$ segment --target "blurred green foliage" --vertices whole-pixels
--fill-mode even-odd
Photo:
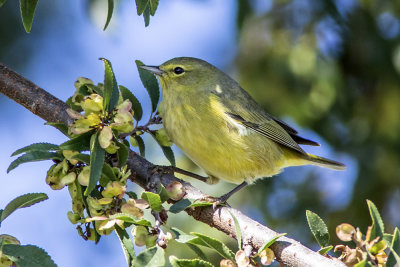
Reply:
[[[271,181],[259,183],[248,190],[252,194],[243,195],[241,200],[249,206],[257,205],[268,225],[290,232],[288,228],[304,223],[304,209],[317,210],[329,223],[330,233],[340,222],[347,221],[364,229],[371,222],[365,207],[365,199],[371,199],[383,213],[384,220],[391,229],[400,221],[389,212],[392,208],[399,210],[400,204],[392,200],[399,194],[400,182],[400,31],[400,1],[329,1],[295,0],[291,1],[239,1],[241,6],[251,6],[245,13],[238,9],[239,37],[239,49],[236,60],[237,71],[240,82],[268,112],[280,117],[289,117],[302,127],[311,129],[320,135],[337,151],[343,152],[355,159],[358,169],[357,177],[347,206],[332,212],[331,203],[320,203],[321,192],[317,185],[318,178],[314,172],[300,173],[307,177],[294,185],[286,185],[275,178]],[[275,190],[285,190],[294,189],[279,204],[279,208],[287,211],[280,214],[279,218],[271,216],[266,203],[270,202]],[[263,196],[256,202],[251,196]],[[298,178],[292,177],[293,182]]]

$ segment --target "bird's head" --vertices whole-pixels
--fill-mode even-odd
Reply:
[[[186,57],[178,57],[167,61],[159,66],[142,66],[142,68],[151,72],[159,77],[162,89],[166,91],[171,90],[185,91],[192,90],[204,90],[207,88],[206,84],[212,82],[216,74],[220,72],[217,68],[205,61],[196,58]]]

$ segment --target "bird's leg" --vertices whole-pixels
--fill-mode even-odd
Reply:
[[[203,199],[210,202],[213,202],[213,206],[214,210],[217,206],[221,205],[225,205],[229,207],[230,207],[227,201],[232,195],[244,187],[248,184],[246,181],[245,181],[240,184],[227,193],[217,198],[211,197],[207,197]]]
[[[194,178],[203,182],[207,182],[208,178],[209,177],[204,177],[194,173],[184,170],[174,166],[157,166],[156,168],[159,170],[163,171],[163,172],[171,174],[178,173]]]

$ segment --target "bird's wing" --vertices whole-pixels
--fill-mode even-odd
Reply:
[[[259,105],[246,91],[239,87],[237,88],[240,90],[235,90],[235,95],[230,95],[229,92],[218,95],[219,101],[223,104],[227,111],[226,114],[236,122],[278,143],[301,153],[305,153],[303,149],[298,144],[315,145],[319,145],[318,143],[301,137],[297,135],[297,131],[282,121],[273,117],[265,112]]]
[[[255,120],[248,120],[244,119],[241,115],[238,115],[238,113],[226,112],[232,119],[244,126],[255,131],[256,132],[280,144],[295,150],[301,153],[305,153],[304,151],[282,127],[272,119],[267,118],[262,122],[252,122]]]

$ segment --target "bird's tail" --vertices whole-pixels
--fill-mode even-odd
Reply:
[[[319,167],[324,167],[336,170],[345,170],[346,168],[347,167],[343,164],[339,162],[325,158],[321,157],[311,154],[307,153],[307,160],[311,162],[312,165],[321,166]]]

